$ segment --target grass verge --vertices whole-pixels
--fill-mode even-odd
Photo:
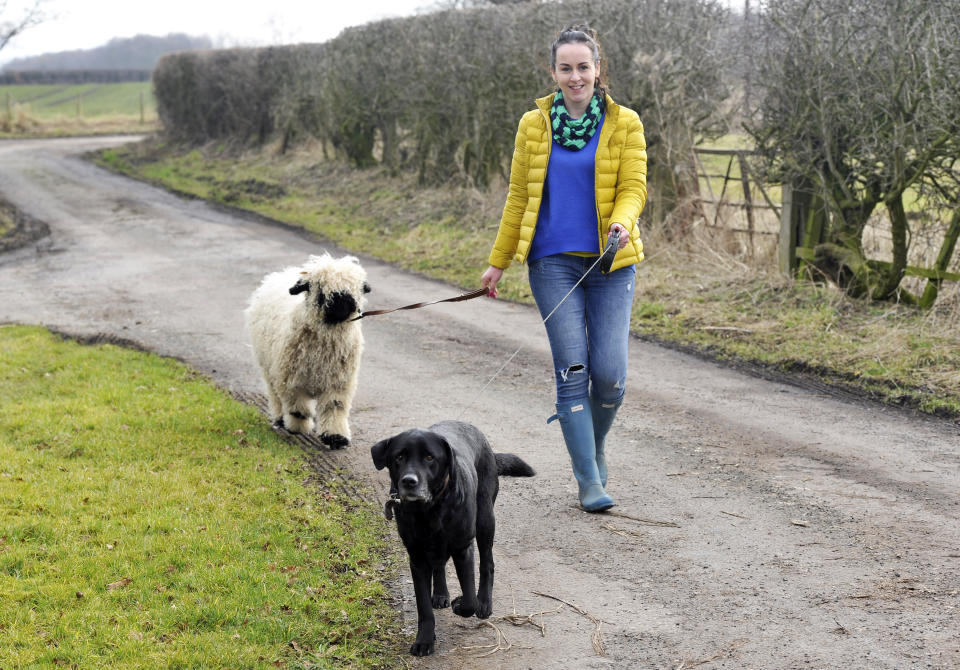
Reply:
[[[0,200],[0,241],[2,241],[4,237],[12,233],[16,225],[15,215],[11,207],[8,206],[4,201]]]
[[[385,554],[387,526],[376,508],[306,483],[308,473],[298,450],[275,434],[255,409],[237,402],[175,361],[108,345],[85,346],[31,327],[0,326],[0,603],[0,667],[156,668],[167,667],[238,668],[379,668],[398,651],[395,614],[380,575],[397,573],[396,556]]]
[[[746,362],[773,375],[803,376],[883,401],[949,417],[960,417],[960,341],[956,335],[960,322],[960,286],[946,286],[936,308],[926,313],[902,306],[854,301],[824,285],[795,281],[777,274],[772,257],[746,260],[722,231],[693,229],[680,240],[668,230],[648,229],[644,235],[647,259],[639,268],[632,326],[637,335],[712,358]],[[223,146],[181,148],[154,140],[101,152],[97,160],[107,167],[179,192],[252,211],[306,229],[343,246],[468,289],[476,288],[494,238],[506,190],[503,183],[486,191],[454,187],[426,188],[416,185],[413,175],[389,173],[384,167],[360,171],[325,159],[316,147],[281,155],[272,147],[238,154]],[[524,270],[515,264],[505,274],[500,294],[513,301],[532,302]]]

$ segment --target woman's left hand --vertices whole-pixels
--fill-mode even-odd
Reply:
[[[619,241],[618,250],[623,249],[627,244],[629,240],[629,235],[626,228],[622,224],[616,223],[612,223],[609,228],[608,233],[608,239],[615,235],[619,235]]]

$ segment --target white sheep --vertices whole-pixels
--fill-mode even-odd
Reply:
[[[365,293],[369,292],[365,272],[356,257],[348,256],[336,259],[325,253],[319,256],[312,256],[302,267],[292,267],[266,275],[251,297],[245,315],[256,358],[266,383],[270,414],[276,425],[295,433],[319,432],[321,441],[333,450],[348,446],[351,436],[348,419],[356,389],[363,342],[360,321],[353,319],[362,313]]]

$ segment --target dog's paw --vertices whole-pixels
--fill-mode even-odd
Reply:
[[[350,444],[350,440],[346,437],[342,435],[336,434],[323,433],[320,437],[320,440],[332,450],[341,449],[346,447]]]
[[[422,642],[418,640],[410,647],[410,655],[419,656],[424,656],[431,655],[434,650],[434,640],[427,642]]]
[[[431,602],[433,609],[443,609],[450,606],[449,594],[436,594],[431,597]]]
[[[476,613],[477,609],[476,603],[464,603],[462,595],[454,599],[452,605],[452,611],[457,615],[463,617],[471,617]]]
[[[489,618],[492,612],[492,603],[483,601],[478,599],[478,604],[475,615],[479,619],[485,619]]]

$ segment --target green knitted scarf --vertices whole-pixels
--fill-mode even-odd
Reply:
[[[562,93],[557,90],[552,105],[550,115],[553,131],[553,139],[562,146],[571,150],[580,150],[588,144],[599,126],[604,112],[604,97],[600,91],[595,91],[583,115],[577,119],[572,119],[564,105]]]

